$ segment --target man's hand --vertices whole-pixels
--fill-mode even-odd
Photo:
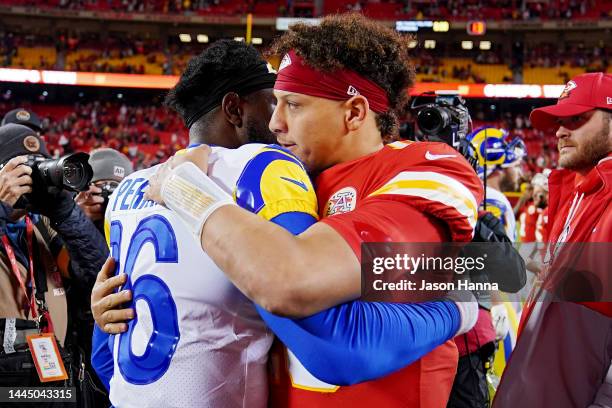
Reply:
[[[542,272],[543,268],[543,266],[541,262],[533,258],[530,258],[526,263],[526,268],[530,271],[538,275]]]
[[[91,308],[94,319],[100,328],[105,332],[111,334],[117,334],[127,331],[127,326],[126,321],[134,318],[135,314],[133,308],[119,309],[122,304],[128,302],[132,299],[132,294],[130,290],[126,290],[116,293],[113,292],[126,282],[127,277],[124,273],[113,277],[115,270],[115,262],[113,258],[109,257],[98,274],[91,296]]]
[[[209,146],[205,145],[201,145],[178,153],[171,157],[163,164],[158,168],[157,172],[153,175],[149,181],[149,185],[145,192],[145,199],[153,200],[159,204],[164,205],[163,199],[161,195],[161,190],[164,183],[168,177],[172,169],[186,162],[192,162],[201,170],[207,174],[209,157],[211,150]]]
[[[27,162],[27,156],[19,156],[10,160],[0,171],[0,201],[4,202],[12,207],[22,195],[32,192],[32,180],[31,176],[32,170],[29,166],[23,164]]]
[[[79,192],[75,199],[76,204],[80,207],[84,214],[93,221],[98,221],[104,219],[104,210],[103,208],[104,198],[100,195],[103,191],[98,187],[92,184],[87,192]]]

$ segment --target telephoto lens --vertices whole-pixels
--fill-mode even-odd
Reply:
[[[423,134],[436,136],[441,134],[445,128],[451,124],[451,115],[446,108],[438,106],[429,106],[431,107],[426,107],[419,111],[417,115],[417,125]]]
[[[55,187],[71,191],[84,191],[88,190],[90,182],[93,176],[93,171],[88,162],[90,156],[85,153],[79,152],[66,155],[58,159],[46,159],[42,157],[30,156],[28,163],[38,174],[38,178],[45,187]]]

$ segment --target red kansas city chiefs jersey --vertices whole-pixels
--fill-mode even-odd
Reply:
[[[531,202],[528,206],[523,209],[519,218],[520,227],[519,232],[519,237],[521,242],[535,242],[537,241],[542,242],[542,239],[537,239],[536,234],[538,218],[542,215],[543,210],[537,207]]]
[[[351,246],[360,259],[360,242],[427,242],[418,228],[425,227],[403,217],[415,211],[423,215],[436,224],[444,224],[447,234],[445,241],[467,242],[472,239],[479,205],[483,197],[482,183],[468,163],[457,151],[442,143],[400,141],[388,145],[378,152],[353,161],[337,165],[323,172],[315,181],[321,219],[340,233]],[[387,220],[380,219],[383,212]],[[360,225],[362,230],[354,229]]]
[[[479,204],[483,197],[482,184],[468,162],[456,151],[443,143],[407,142],[390,143],[376,153],[332,167],[319,175],[316,185],[321,220],[336,230],[350,245],[359,259],[361,242],[415,242],[468,241],[472,239]],[[446,406],[455,374],[458,356],[455,344],[452,339],[405,368],[385,377],[355,385],[341,387],[319,381],[307,371],[290,352],[273,353],[282,358],[276,362],[275,374],[270,377],[272,406],[282,407],[379,407],[441,408]]]

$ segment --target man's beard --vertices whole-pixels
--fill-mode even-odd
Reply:
[[[577,170],[586,169],[595,166],[598,162],[609,154],[610,148],[608,138],[610,127],[610,121],[606,121],[607,123],[601,129],[592,139],[587,141],[582,149],[576,149],[575,154],[568,157],[559,156],[559,163],[560,167],[571,170]]]
[[[269,130],[267,123],[263,123],[252,118],[248,118],[246,125],[247,138],[249,143],[254,143],[273,144],[277,142],[275,134]]]

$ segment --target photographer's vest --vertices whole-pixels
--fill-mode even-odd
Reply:
[[[54,332],[59,344],[63,346],[67,329],[67,306],[66,297],[56,259],[49,247],[50,240],[58,234],[50,227],[48,218],[42,217],[40,222],[36,223],[33,229],[33,240],[37,241],[33,247],[35,252],[38,247],[38,254],[33,256],[35,274],[44,271],[47,289],[44,296],[53,326]],[[0,318],[12,318],[34,320],[31,309],[26,317],[23,305],[28,303],[12,268],[4,247],[0,243]],[[30,282],[29,269],[17,260],[17,265],[23,281],[29,286]],[[0,331],[4,331],[4,327],[0,327]],[[43,233],[38,229],[44,229]]]

